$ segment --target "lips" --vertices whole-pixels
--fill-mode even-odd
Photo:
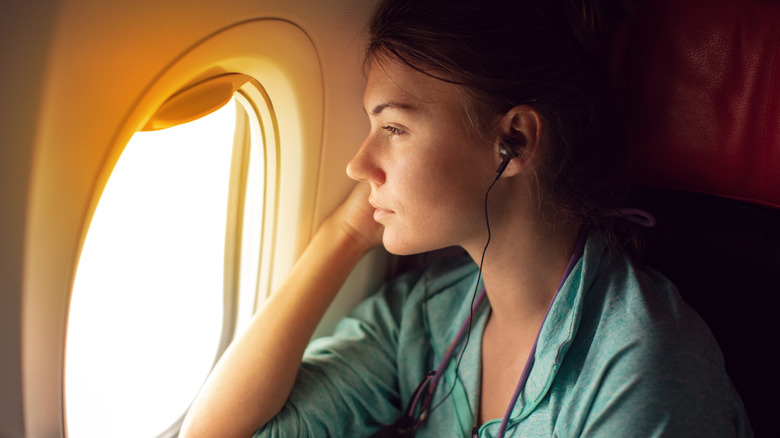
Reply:
[[[379,206],[376,202],[369,198],[370,205],[375,208],[373,217],[376,222],[381,221],[379,220],[395,213],[394,211]]]

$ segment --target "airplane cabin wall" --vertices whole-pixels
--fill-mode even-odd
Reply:
[[[22,255],[24,250],[25,215],[29,182],[39,105],[43,95],[42,85],[58,7],[57,1],[26,2],[20,0],[0,3],[0,104],[0,204],[2,209],[0,223],[0,356],[0,436],[12,438],[24,436],[21,350]]]
[[[64,437],[62,399],[62,362],[69,296],[84,235],[102,187],[122,149],[114,147],[143,97],[176,60],[203,39],[238,23],[269,17],[294,24],[308,36],[317,54],[322,82],[322,121],[305,135],[313,144],[306,144],[303,159],[308,161],[314,188],[299,201],[301,214],[293,238],[281,243],[299,254],[316,227],[353,186],[344,173],[344,166],[363,140],[368,125],[362,107],[362,28],[375,2],[360,0],[317,1],[297,0],[252,0],[126,1],[74,0],[27,2],[20,0],[0,5],[2,78],[0,108],[0,201],[4,208],[0,225],[0,291],[0,348],[3,358],[0,367],[0,437]],[[350,281],[352,290],[368,290],[379,280],[370,274],[381,262],[378,253]],[[359,293],[341,298],[336,305],[347,308],[361,298]],[[327,325],[338,319],[338,312],[329,315]]]

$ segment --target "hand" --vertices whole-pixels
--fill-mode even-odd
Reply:
[[[366,251],[382,243],[382,238],[385,227],[373,220],[374,209],[368,202],[368,197],[370,193],[370,186],[366,183],[358,183],[349,196],[334,212],[330,219],[337,222],[341,228],[354,240],[366,250]]]

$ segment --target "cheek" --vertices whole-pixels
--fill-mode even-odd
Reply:
[[[455,172],[440,159],[433,157],[420,157],[420,159],[412,159],[399,163],[398,182],[406,201],[422,209],[435,207],[444,202],[448,203],[456,199],[457,192],[453,186],[453,176]]]
[[[396,202],[398,217],[385,228],[384,244],[389,251],[398,254],[416,253],[464,243],[474,237],[474,233],[481,233],[484,222],[484,194],[492,179],[491,175],[486,176],[484,163],[480,166],[473,155],[467,156],[456,150],[446,153],[432,154],[410,153],[396,157],[392,184],[387,184]]]
[[[400,178],[409,211],[407,213],[414,215],[418,224],[431,232],[461,229],[461,222],[468,224],[475,220],[475,215],[480,214],[483,208],[484,195],[487,185],[483,188],[485,178],[479,176],[485,172],[476,171],[468,160],[461,161],[449,159],[429,159],[428,163],[416,162],[408,162]]]

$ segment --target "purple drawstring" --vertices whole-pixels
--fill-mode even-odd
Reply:
[[[636,208],[623,208],[618,210],[619,215],[623,218],[630,221],[646,227],[654,227],[657,223],[656,218],[648,212],[644,210]]]

